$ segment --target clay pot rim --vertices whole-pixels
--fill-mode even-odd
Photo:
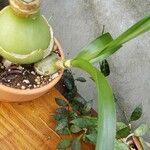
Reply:
[[[29,89],[23,90],[14,88],[8,87],[4,85],[0,84],[0,89],[3,89],[1,90],[8,92],[9,90],[9,93],[16,94],[22,94],[27,95],[36,94],[40,92],[44,92],[46,90],[51,88],[59,81],[63,74],[64,70],[65,69],[61,69],[61,71],[58,77],[57,77],[48,84],[42,87],[34,89]],[[58,48],[62,59],[64,59],[64,54],[63,50],[60,45],[61,44],[57,41],[56,37],[54,40]]]

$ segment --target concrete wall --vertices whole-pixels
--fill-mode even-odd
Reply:
[[[120,33],[125,30],[134,23],[146,15],[150,12],[150,0],[43,0],[42,3],[42,10],[45,15],[53,27],[55,35],[59,40],[64,48],[65,52],[67,58],[75,56],[80,48],[82,48],[85,44],[93,39],[101,33],[103,25],[107,26],[106,27],[106,31],[109,31],[115,37]],[[109,58],[109,61],[111,69],[111,74],[109,78],[114,91],[116,95],[119,100],[120,105],[124,107],[128,114],[130,114],[131,110],[142,102],[144,111],[144,114],[140,122],[145,122],[150,124],[150,61],[150,33],[146,33],[140,37],[130,42],[123,47],[121,51],[117,52],[116,54]],[[88,81],[86,84],[79,84],[78,86],[81,94],[88,99],[96,99],[96,95],[95,88],[93,84],[88,77],[88,76],[79,71],[74,70],[76,73],[76,75],[81,75],[86,77]],[[121,116],[121,112],[118,110],[118,116]],[[150,132],[147,136],[150,142]],[[93,106],[96,106],[95,102]]]

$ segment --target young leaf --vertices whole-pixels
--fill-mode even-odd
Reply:
[[[115,143],[115,150],[130,150],[128,146],[129,145],[127,145],[120,140],[116,140]]]
[[[83,108],[83,112],[85,112],[85,113],[89,112],[92,108],[91,102],[87,102],[84,106]]]
[[[147,124],[141,124],[134,132],[135,136],[143,136],[148,132],[149,128]]]
[[[97,118],[91,117],[87,117],[89,116],[85,117],[82,117],[75,119],[70,122],[71,123],[79,127],[80,128],[96,127],[97,125]]]
[[[135,109],[132,113],[130,119],[130,123],[131,121],[135,121],[139,119],[140,119],[140,118],[142,115],[142,104],[137,107]]]
[[[72,110],[76,112],[80,112],[81,113],[82,112],[81,105],[74,103],[72,103],[71,106],[72,106]]]
[[[67,119],[62,119],[62,121],[61,119],[55,129],[57,131],[64,129],[67,125],[68,123]]]
[[[63,78],[65,79],[63,81],[67,89],[72,90],[73,89],[73,85],[72,81],[67,78]]]
[[[79,77],[75,80],[81,82],[86,82],[86,79],[82,77]]]
[[[74,139],[72,142],[71,146],[72,150],[81,150],[81,144],[79,139]]]
[[[69,118],[72,120],[76,119],[78,116],[79,115],[75,112],[70,112],[69,114]]]
[[[125,138],[129,135],[131,130],[130,127],[126,127],[118,131],[117,132],[116,138],[118,139]]]
[[[67,105],[68,107],[68,103],[66,101],[59,98],[55,98],[56,103],[60,106],[66,107]]]
[[[118,132],[120,130],[127,127],[127,125],[125,123],[121,122],[117,122],[117,127],[116,128]]]
[[[59,121],[66,118],[66,115],[62,114],[56,114],[53,116],[55,120]]]
[[[101,62],[103,63],[100,63],[100,67],[101,71],[105,77],[109,76],[110,74],[109,64],[108,63],[106,59]]]
[[[71,102],[74,97],[76,96],[77,92],[77,87],[75,85],[72,90],[66,90],[64,94],[64,96],[65,96],[67,100]]]
[[[108,33],[104,33],[106,34],[101,35],[96,39],[89,44],[87,46],[80,50],[80,52],[77,56],[76,59],[83,59],[88,61],[96,57],[106,46],[107,45],[111,42],[113,41],[113,40],[112,36]]]
[[[73,125],[70,127],[70,131],[73,133],[77,133],[81,131],[82,129],[75,125]]]
[[[51,75],[57,72],[60,68],[56,66],[56,63],[59,59],[59,57],[53,52],[51,55],[34,64],[34,68],[38,74],[46,76]]]
[[[71,146],[71,142],[73,142],[69,139],[65,139],[65,140],[60,141],[58,145],[57,144],[57,149],[61,150],[62,149],[66,149],[70,147]]]
[[[85,105],[86,101],[83,97],[74,97],[74,102],[76,103],[77,102],[83,105]]]
[[[87,133],[85,136],[85,139],[94,144],[96,144],[97,136],[97,131],[94,129],[89,132],[91,133]]]
[[[64,127],[66,128],[62,128],[62,129],[56,132],[59,134],[67,135],[70,134],[70,129],[69,131],[68,127]]]
[[[63,76],[63,81],[62,79],[64,86],[65,84],[65,86],[69,91],[74,89],[75,87],[74,79],[72,74],[71,71],[67,70],[65,70]]]
[[[56,113],[61,114],[67,114],[68,112],[68,110],[66,108],[62,107],[56,109]]]

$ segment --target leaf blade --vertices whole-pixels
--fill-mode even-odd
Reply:
[[[112,41],[113,41],[113,40],[112,36],[108,33],[104,33],[106,34],[101,35],[97,38],[94,40],[89,44],[80,50],[80,52],[76,57],[75,59],[81,59],[88,60],[88,61],[96,57],[106,46],[107,45]]]
[[[64,139],[66,140],[62,140],[58,143],[57,148],[58,149],[65,149],[69,147],[70,147],[71,143],[71,140]]]
[[[66,101],[59,98],[55,98],[55,102],[60,106],[66,107],[67,105],[68,107],[68,103]]]
[[[107,58],[121,48],[121,45],[138,36],[141,34],[150,30],[150,15],[148,16],[147,16],[142,19],[129,28],[128,30],[123,33],[117,38],[111,42],[102,50],[101,51],[95,58],[91,59],[90,60],[91,64],[92,63],[99,61],[100,61]]]
[[[71,123],[79,127],[80,128],[84,128],[93,127],[97,126],[97,118],[86,116],[87,117],[82,117],[72,120]]]
[[[117,139],[125,138],[129,135],[131,130],[130,127],[126,127],[118,131],[117,132],[117,137],[116,135]]]
[[[96,146],[96,150],[109,149],[113,149],[114,147],[115,138],[116,134],[116,111],[113,93],[111,88],[107,81],[101,72],[94,67],[87,61],[79,59],[78,60],[74,59],[70,62],[73,67],[77,67],[84,70],[85,71],[90,74],[95,81],[96,83],[98,95],[98,134]],[[106,139],[108,140],[103,140]]]
[[[120,140],[116,140],[115,143],[115,150],[130,150],[128,146],[129,145],[127,145],[121,141]]]
[[[79,139],[75,139],[72,141],[71,148],[72,146],[72,150],[81,150],[81,144]]]
[[[139,105],[139,106],[135,108],[130,117],[130,121],[129,119],[130,123],[132,121],[137,121],[139,118],[140,120],[140,118],[142,115],[142,104]]]
[[[70,127],[70,131],[73,133],[77,133],[81,131],[82,129],[75,125],[73,125]]]
[[[105,77],[106,77],[110,75],[110,70],[109,65],[107,61],[108,60],[104,60],[100,63],[100,67],[101,71]]]
[[[61,119],[57,125],[55,129],[57,131],[64,129],[67,125],[68,124],[67,119]]]

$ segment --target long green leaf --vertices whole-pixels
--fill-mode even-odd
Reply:
[[[96,39],[92,42],[82,49],[81,48],[81,52],[74,58],[77,59],[83,59],[91,62],[92,63],[99,61],[101,61],[108,57],[121,48],[124,43],[132,39],[145,32],[150,30],[150,16],[148,16],[146,17],[131,27],[117,38],[114,41],[112,37],[109,33],[106,33],[102,35]],[[44,72],[50,73],[50,71],[52,71],[51,67],[49,67],[49,59],[45,59],[48,60],[41,63],[40,64],[40,68],[45,68]],[[37,70],[38,66],[37,68],[35,67],[38,72],[39,73],[43,74],[43,72]]]
[[[75,59],[71,61],[71,66],[79,68],[85,71],[90,74],[95,81],[97,87],[98,97],[98,135],[97,139],[96,150],[112,150],[114,149],[114,145],[116,133],[116,111],[114,99],[112,90],[110,86],[105,78],[101,72],[94,67],[87,61],[79,59],[77,60]]]
[[[108,57],[118,50],[120,46],[125,43],[143,33],[150,30],[150,15],[146,17],[135,24],[126,31],[123,33],[117,38],[108,44],[99,54],[98,56],[93,59],[91,59],[91,61],[92,63],[97,61],[102,60]],[[118,46],[118,49],[117,48]]]
[[[96,57],[109,43],[113,41],[113,40],[112,36],[108,33],[104,33],[106,34],[101,35],[97,38],[94,40],[89,44],[82,49],[81,48],[80,52],[76,57],[76,59],[81,59],[88,60],[88,61]]]

